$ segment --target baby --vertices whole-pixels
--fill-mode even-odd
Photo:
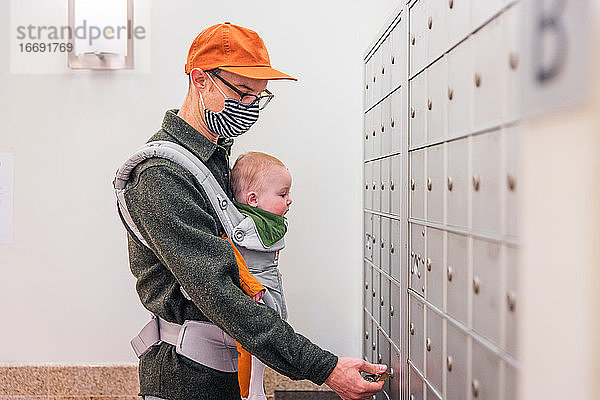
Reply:
[[[275,157],[259,152],[249,152],[238,157],[231,171],[231,182],[235,200],[235,204],[239,211],[251,217],[255,223],[261,240],[267,248],[279,242],[283,248],[283,238],[288,227],[284,216],[288,211],[292,201],[290,197],[291,175],[283,163]],[[268,306],[278,311],[283,320],[287,318],[287,310],[279,271],[277,267],[279,251],[272,253],[253,253],[239,247],[250,272],[266,289],[253,297],[256,302],[261,300]],[[242,397],[251,400],[266,399],[263,387],[264,364],[246,351],[238,344],[239,357],[238,362],[238,377]]]

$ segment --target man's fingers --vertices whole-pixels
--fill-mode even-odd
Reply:
[[[381,390],[384,384],[384,381],[376,382],[369,382],[362,377],[360,372],[365,372],[371,374],[381,374],[387,370],[387,365],[371,364],[361,359],[345,357],[339,357],[336,366],[328,378],[325,383],[339,395],[344,399],[368,399]]]
[[[370,399],[372,396],[381,391],[384,384],[384,382],[383,381],[377,382],[367,382],[365,381],[366,386],[364,386],[364,389],[362,393],[362,398],[366,399]]]
[[[386,371],[387,370],[387,366],[382,364],[372,364],[365,361],[363,361],[363,362],[359,367],[359,371],[366,372],[370,374],[380,374]]]

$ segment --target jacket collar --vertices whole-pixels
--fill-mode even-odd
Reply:
[[[218,147],[222,147],[229,156],[234,139],[226,138],[219,138],[216,145],[177,115],[179,109],[169,109],[165,114],[162,124],[162,128],[180,144],[185,147],[201,160],[202,162],[206,162],[212,155]]]

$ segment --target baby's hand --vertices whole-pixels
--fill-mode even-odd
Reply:
[[[253,300],[257,303],[262,299],[265,293],[265,291],[264,289],[260,291],[260,292],[253,296]]]

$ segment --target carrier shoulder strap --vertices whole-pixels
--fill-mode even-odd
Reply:
[[[113,183],[117,200],[117,206],[126,224],[141,243],[148,247],[147,243],[133,222],[125,201],[124,194],[126,184],[130,177],[131,171],[139,164],[148,159],[157,157],[169,160],[189,171],[203,188],[228,237],[240,246],[261,251],[277,251],[284,247],[283,239],[269,247],[265,246],[259,236],[253,219],[241,213],[229,199],[208,168],[195,156],[188,150],[176,143],[168,141],[155,141],[146,144],[135,152],[118,170]]]

